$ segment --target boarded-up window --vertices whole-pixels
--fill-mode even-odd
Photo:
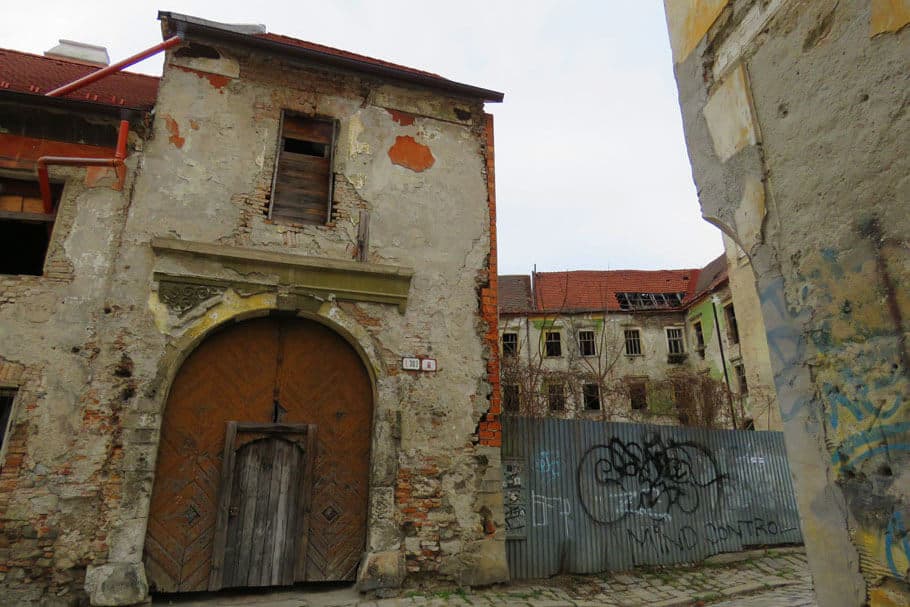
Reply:
[[[283,221],[307,224],[326,224],[331,216],[332,178],[332,154],[335,131],[335,122],[308,118],[287,114],[283,117],[282,132],[274,181],[270,218]]]

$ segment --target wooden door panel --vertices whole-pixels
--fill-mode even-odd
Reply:
[[[293,574],[294,581],[353,580],[366,536],[370,433],[372,425],[372,390],[370,377],[354,349],[336,333],[313,321],[269,317],[242,322],[210,336],[187,358],[174,381],[164,413],[144,556],[151,589],[162,592],[207,590],[212,572],[218,502],[224,460],[225,424],[231,420],[264,424],[278,422],[316,425],[319,429],[313,464],[312,514],[309,529],[299,531],[307,554]],[[275,559],[268,569],[259,570],[259,579],[274,578]]]
[[[320,325],[307,326],[296,324],[287,327],[284,337],[283,362],[278,374],[279,392],[282,405],[288,409],[285,421],[314,424],[318,427],[316,457],[314,467],[308,555],[305,580],[311,581],[353,580],[365,545],[370,453],[370,430],[372,426],[372,389],[370,379],[356,351],[331,330]],[[312,369],[313,373],[300,373],[301,369]]]
[[[216,519],[218,489],[221,473],[225,423],[229,420],[270,422],[272,413],[278,342],[278,326],[272,319],[257,319],[230,327],[207,338],[185,361],[173,383],[163,419],[154,486],[151,501],[145,555],[147,571],[151,587],[160,592],[197,591],[207,590],[211,566],[212,544]]]
[[[228,422],[226,433],[222,487],[215,537],[215,543],[210,590],[230,587],[287,585],[292,584],[298,571],[302,571],[305,560],[313,457],[315,450],[316,426],[300,424],[247,424]]]

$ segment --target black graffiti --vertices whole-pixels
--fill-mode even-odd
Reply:
[[[627,529],[627,536],[639,546],[645,548],[651,548],[661,553],[677,552],[691,550],[698,544],[698,533],[690,526],[683,526],[668,533],[661,524],[653,524],[637,529]]]
[[[766,520],[759,517],[749,519],[741,519],[734,522],[705,522],[705,540],[713,545],[732,539],[739,541],[770,536],[774,537],[798,530],[798,526],[786,526],[786,523],[779,523],[773,520]]]
[[[521,531],[526,525],[527,517],[526,510],[523,504],[507,504],[505,508],[505,522],[507,532],[514,531]]]
[[[593,446],[585,452],[577,469],[579,498],[585,512],[597,524],[612,524],[632,514],[666,519],[673,510],[690,515],[698,510],[706,498],[719,502],[724,475],[720,473],[711,452],[703,446],[693,442],[682,442],[654,435],[640,443],[613,438],[608,443]]]

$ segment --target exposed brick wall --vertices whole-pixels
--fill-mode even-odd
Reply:
[[[487,375],[491,388],[489,409],[478,427],[478,437],[481,445],[500,447],[502,442],[502,432],[500,418],[501,408],[500,367],[498,339],[498,305],[496,219],[493,123],[493,116],[487,114],[484,134],[490,228],[490,252],[488,260],[488,281],[486,286],[481,289],[481,315],[486,325],[484,340],[488,352],[487,365]]]

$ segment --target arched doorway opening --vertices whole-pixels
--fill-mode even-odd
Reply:
[[[205,339],[187,358],[175,377],[164,412],[143,558],[151,589],[160,592],[202,591],[230,587],[286,585],[298,581],[354,580],[366,535],[373,394],[370,376],[356,350],[338,334],[320,323],[295,317],[273,316],[246,321],[222,328]]]

